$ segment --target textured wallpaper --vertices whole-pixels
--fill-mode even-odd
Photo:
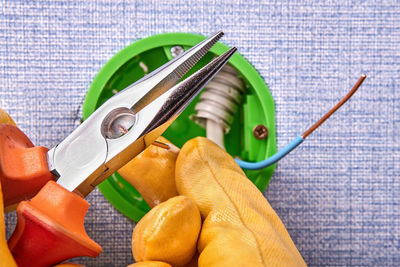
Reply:
[[[0,0],[0,106],[11,114],[22,130],[38,145],[53,147],[76,127],[82,101],[96,73],[119,50],[139,39],[163,32],[187,32],[209,35],[218,30],[225,31],[223,42],[230,46],[236,46],[239,52],[253,64],[268,85],[275,100],[278,148],[282,147],[313,123],[350,89],[363,71],[369,76],[363,86],[347,104],[291,154],[279,162],[270,184],[264,194],[281,218],[306,262],[311,266],[361,266],[397,266],[400,261],[400,86],[400,3],[396,1],[311,1],[126,1],[8,1]],[[95,190],[88,198],[90,206],[85,222],[87,233],[103,247],[103,253],[97,259],[81,258],[72,260],[89,266],[124,266],[133,262],[130,245],[132,228],[136,225],[118,212],[107,202],[99,191]],[[11,234],[15,221],[14,214],[7,214],[7,235]]]

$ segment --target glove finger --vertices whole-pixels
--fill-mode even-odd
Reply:
[[[171,267],[171,265],[167,263],[159,261],[142,261],[144,262],[139,262],[132,264],[126,267]]]
[[[179,149],[163,137],[160,137],[156,140],[167,144],[171,147],[168,149],[152,145],[151,145],[141,153],[121,168],[118,172],[124,179],[134,186],[151,208],[164,201],[174,196],[178,195],[175,184],[175,164]]]
[[[292,241],[282,222],[262,194],[247,178],[241,169],[235,162],[229,154],[207,139],[199,137],[188,141],[182,148],[178,156],[176,167],[176,184],[179,194],[187,196],[195,202],[204,220],[198,244],[198,248],[200,253],[199,266],[301,266],[305,264],[301,256]]]
[[[201,221],[200,214],[197,207],[189,198],[182,196],[176,196],[156,206],[141,219],[134,229],[132,237],[132,250],[134,258],[137,262],[150,260],[167,262],[173,266],[182,266],[188,263],[192,258],[196,250],[196,245],[201,226]]]
[[[16,124],[9,114],[2,109],[0,107],[0,123],[10,124],[16,126]]]

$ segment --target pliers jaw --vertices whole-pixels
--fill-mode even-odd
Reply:
[[[58,178],[58,183],[70,191],[77,191],[84,196],[90,193],[96,186],[142,151],[159,137],[192,100],[198,93],[227,62],[237,49],[232,48],[177,85],[180,80],[208,51],[219,39],[224,33],[219,32],[205,40],[128,87],[108,100],[72,133],[58,145],[48,152],[48,158],[50,169]]]

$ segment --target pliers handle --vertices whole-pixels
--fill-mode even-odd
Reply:
[[[50,180],[55,178],[49,171],[47,160],[47,148],[40,146],[35,147],[26,135],[15,126],[8,124],[0,124],[0,175],[4,201],[4,205],[6,209],[10,209],[16,204],[25,199],[31,198]]]
[[[97,257],[102,251],[100,246],[88,236],[84,228],[84,218],[89,206],[88,202],[78,195],[67,190],[53,181],[54,176],[50,173],[46,157],[48,149],[44,147],[34,146],[27,136],[15,126],[7,124],[0,124],[0,178],[6,207],[21,201],[17,208],[18,222],[16,228],[8,242],[9,247],[18,266],[49,266],[73,257],[84,256]],[[23,200],[35,196],[29,201]]]

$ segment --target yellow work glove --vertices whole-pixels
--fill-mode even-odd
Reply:
[[[179,150],[179,149],[163,137],[159,137],[157,141],[168,145],[169,149],[153,145],[151,145],[124,166],[118,170],[118,173],[127,181],[135,187],[149,206],[151,208],[172,197],[178,195],[175,184],[175,165]]]
[[[145,215],[136,226],[132,236],[132,251],[136,262],[152,260],[158,260],[166,262],[174,266],[181,266],[189,262],[193,257],[196,251],[196,245],[201,226],[201,220],[199,211],[194,202],[185,196],[176,196],[156,206]]]
[[[176,165],[176,183],[179,194],[187,196],[195,202],[199,209],[203,220],[202,230],[198,241],[199,259],[199,266],[304,266],[305,263],[281,221],[261,192],[247,178],[242,170],[228,153],[207,139],[203,138],[196,138],[186,143],[179,155]]]
[[[0,107],[0,123],[3,124],[10,124],[16,126],[15,122],[14,121],[9,114],[2,109]]]
[[[305,266],[305,263],[292,241],[282,222],[262,194],[248,179],[229,154],[207,139],[199,137],[191,140],[185,144],[178,155],[175,171],[175,180],[178,193],[194,202],[200,212],[203,223],[200,235],[197,242],[197,249],[199,253],[198,266]],[[175,257],[182,251],[180,247],[190,247],[189,238],[185,239],[177,235],[183,226],[188,229],[187,223],[188,218],[175,206],[167,203],[177,198],[175,197],[157,206],[142,218],[134,230],[132,244],[134,257],[138,261],[142,261],[140,266],[154,266],[144,265],[148,261],[161,261],[169,263],[174,266],[182,266],[188,263],[187,258],[179,262],[171,262],[168,258]],[[194,226],[191,234],[186,233],[187,237],[194,235],[196,231]],[[168,243],[173,243],[177,249],[171,249]],[[194,219],[191,224],[196,224]]]
[[[171,265],[167,263],[158,261],[141,261],[143,262],[139,262],[132,264],[126,267],[171,267]]]

